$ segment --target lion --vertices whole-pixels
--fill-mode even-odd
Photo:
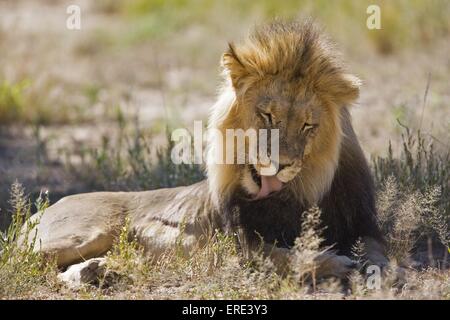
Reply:
[[[255,28],[246,40],[238,44],[231,44],[222,57],[224,81],[218,101],[212,106],[208,127],[224,133],[227,129],[279,129],[279,158],[276,172],[271,175],[263,174],[261,163],[226,164],[207,161],[207,180],[188,186],[140,192],[99,192],[73,195],[63,198],[38,215],[32,217],[37,223],[34,231],[36,235],[35,249],[56,257],[57,265],[63,270],[78,264],[86,265],[108,252],[124,224],[129,221],[130,238],[135,238],[150,255],[157,256],[174,246],[182,238],[182,247],[187,253],[194,245],[202,245],[215,229],[236,237],[236,243],[247,258],[260,249],[262,240],[264,254],[273,260],[279,270],[284,270],[291,260],[294,242],[301,232],[301,213],[316,204],[321,210],[321,219],[324,229],[325,245],[333,248],[317,257],[317,277],[345,277],[356,265],[349,257],[352,247],[359,238],[363,240],[366,257],[371,263],[383,266],[387,264],[384,241],[377,224],[373,182],[369,168],[352,126],[349,108],[359,96],[360,80],[347,72],[331,43],[313,23],[275,21]],[[215,136],[208,140],[207,158],[211,157],[220,144]]]

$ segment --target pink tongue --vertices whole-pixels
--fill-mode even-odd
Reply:
[[[261,179],[261,186],[260,190],[256,196],[255,199],[261,199],[267,197],[270,193],[275,192],[281,190],[283,184],[282,183],[276,176],[263,176],[262,174]]]

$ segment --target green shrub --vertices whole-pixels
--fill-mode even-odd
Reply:
[[[22,118],[25,111],[24,99],[23,92],[25,88],[29,85],[29,81],[25,80],[15,83],[11,83],[5,80],[0,83],[0,124],[10,123],[13,122],[18,121]]]

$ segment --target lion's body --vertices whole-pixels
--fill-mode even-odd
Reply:
[[[121,231],[127,218],[129,222],[130,237],[135,237],[146,250],[156,255],[173,246],[178,238],[182,239],[182,244],[188,248],[199,240],[201,234],[207,235],[213,226],[215,219],[214,211],[208,205],[208,192],[204,181],[191,186],[140,192],[102,192],[82,194],[67,197],[62,199],[47,209],[39,220],[36,245],[36,249],[46,252],[56,254],[57,263],[61,268],[84,260],[103,255],[111,248],[114,240]],[[181,223],[184,234],[180,237]]]
[[[329,45],[310,24],[275,23],[257,30],[247,42],[237,47],[231,46],[223,58],[226,80],[222,94],[212,111],[208,127],[224,132],[228,129],[278,129],[280,133],[279,145],[279,169],[276,175],[268,177],[261,174],[261,166],[247,164],[218,164],[213,161],[208,162],[208,179],[192,186],[143,192],[121,193],[96,193],[72,196],[61,200],[45,211],[37,227],[40,250],[57,253],[59,266],[67,266],[82,260],[98,256],[108,251],[127,217],[130,222],[130,236],[135,236],[149,253],[158,254],[174,245],[183,230],[183,245],[188,248],[202,239],[206,239],[215,228],[238,236],[238,242],[242,248],[254,248],[262,237],[266,245],[271,248],[276,245],[277,250],[271,250],[270,254],[283,265],[289,258],[289,250],[300,233],[300,216],[303,211],[316,204],[321,208],[326,244],[335,246],[339,254],[348,255],[352,246],[359,237],[365,241],[368,258],[377,263],[385,263],[381,236],[377,226],[372,180],[368,166],[352,127],[348,107],[358,96],[360,81],[346,73],[335,57]],[[349,258],[329,255],[323,257],[325,273],[341,276],[348,272]],[[209,160],[221,144],[210,138],[208,155]],[[276,192],[264,194],[263,189]]]

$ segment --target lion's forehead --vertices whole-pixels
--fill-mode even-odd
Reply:
[[[255,106],[288,108],[292,105],[298,108],[304,108],[318,104],[318,99],[313,89],[314,88],[308,88],[307,84],[298,81],[278,80],[280,79],[271,80],[269,79],[258,83],[248,90],[247,98],[249,102],[252,101]]]

